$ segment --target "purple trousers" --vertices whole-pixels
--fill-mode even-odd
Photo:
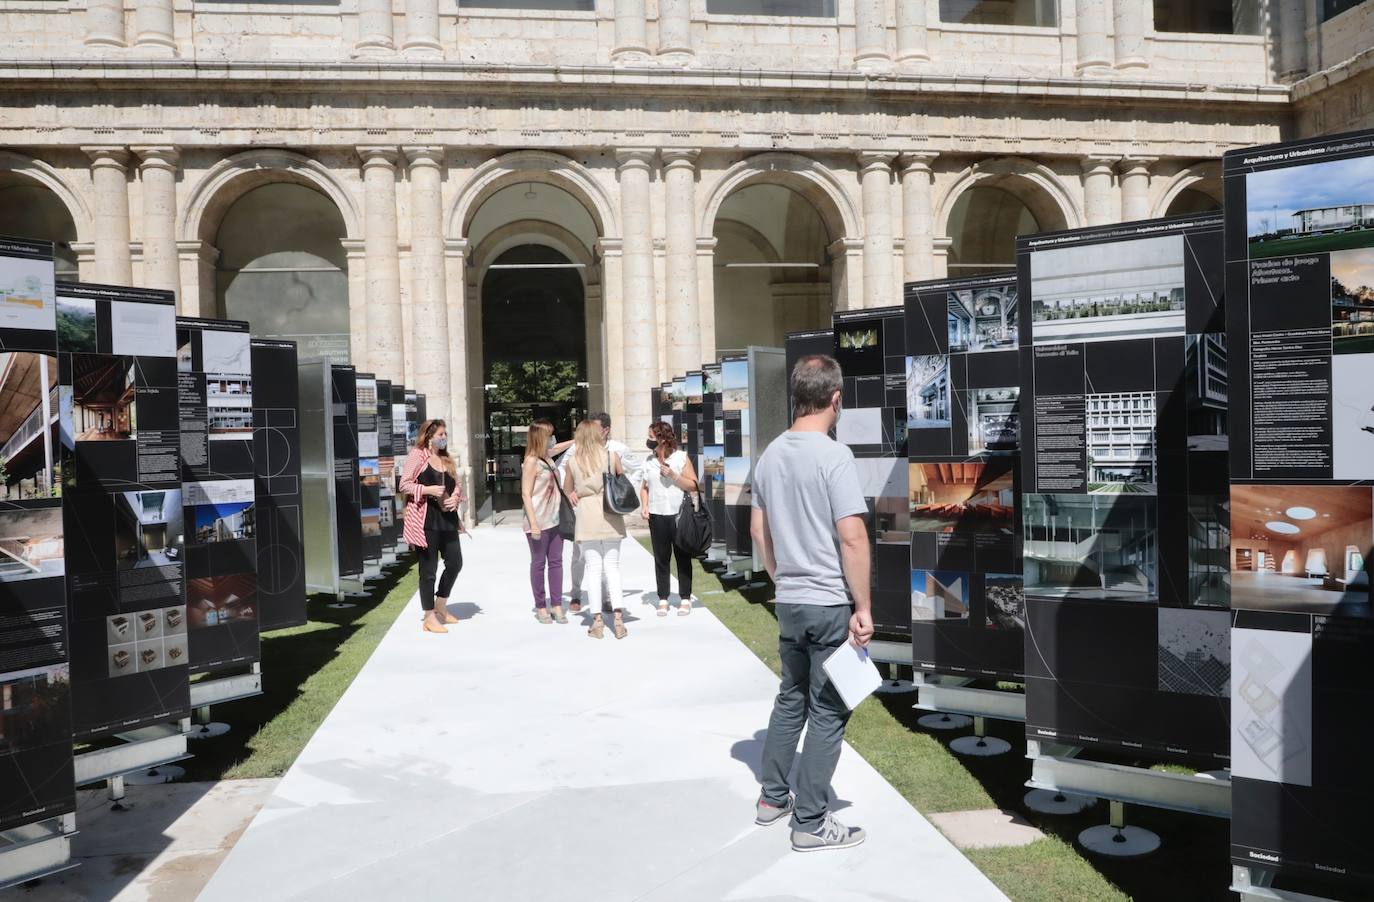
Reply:
[[[542,530],[539,540],[534,539],[527,532],[527,541],[531,552],[530,573],[530,582],[537,609],[545,609],[551,600],[554,605],[561,605],[563,557],[563,539],[557,527]],[[547,571],[547,597],[545,593],[545,577]]]

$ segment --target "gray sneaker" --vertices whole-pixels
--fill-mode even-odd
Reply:
[[[847,827],[834,818],[831,814],[827,813],[819,829],[813,833],[802,832],[794,830],[791,835],[792,847],[794,851],[803,852],[852,848],[864,842],[866,835],[862,828],[854,827]]]
[[[762,826],[768,826],[781,821],[787,817],[794,811],[796,797],[789,795],[785,804],[780,807],[771,805],[760,799],[756,807],[756,824]]]

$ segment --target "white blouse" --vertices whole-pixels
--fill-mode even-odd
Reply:
[[[674,516],[678,514],[685,493],[668,478],[662,475],[659,469],[659,460],[656,455],[651,454],[642,466],[641,477],[648,490],[649,503],[648,508],[650,514]],[[671,471],[679,476],[685,467],[688,459],[687,453],[679,448],[669,455],[666,462]]]

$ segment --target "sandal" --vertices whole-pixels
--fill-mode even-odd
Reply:
[[[662,617],[666,617],[668,613],[668,604],[666,600],[660,600],[657,607],[657,616]]]
[[[598,619],[592,625],[587,632],[590,637],[596,639],[600,639],[604,638],[604,623]]]
[[[552,614],[554,620],[560,624],[567,624],[568,622],[567,618],[563,610],[561,605],[557,606],[554,606]]]
[[[692,601],[690,597],[686,599],[681,599],[679,604],[678,615],[681,616],[685,616],[690,614],[692,609]]]
[[[613,631],[616,639],[623,639],[629,634],[622,620],[621,616],[617,614],[614,621]]]
[[[539,608],[537,611],[537,619],[542,624],[549,624],[554,622],[547,609],[543,608]]]

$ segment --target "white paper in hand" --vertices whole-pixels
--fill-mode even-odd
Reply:
[[[833,652],[823,663],[823,669],[850,710],[854,709],[881,685],[882,677],[869,657],[867,649],[858,648],[852,642],[846,641]]]

